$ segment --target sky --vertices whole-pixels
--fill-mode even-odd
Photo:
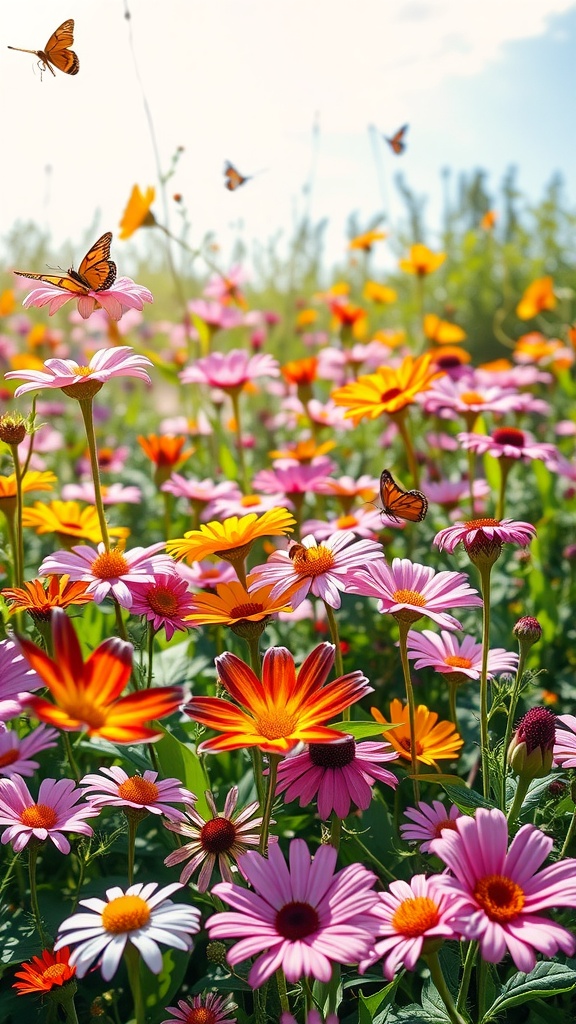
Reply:
[[[15,222],[32,220],[50,232],[56,265],[78,264],[87,244],[107,229],[115,233],[132,185],[158,185],[154,143],[165,173],[178,147],[184,148],[167,188],[169,224],[177,231],[179,220],[171,195],[180,192],[191,224],[190,240],[195,246],[211,231],[226,254],[236,238],[265,245],[271,237],[290,238],[296,219],[308,210],[313,220],[328,219],[326,259],[338,260],[345,251],[348,215],[355,213],[361,227],[384,210],[392,227],[402,211],[393,180],[399,170],[417,193],[427,195],[432,231],[441,196],[440,171],[448,165],[456,174],[484,166],[495,190],[510,164],[519,167],[519,186],[536,200],[555,171],[564,173],[570,198],[576,145],[572,111],[576,84],[576,0],[160,0],[18,0],[2,0],[0,15],[0,92],[3,97],[1,182],[0,249]],[[8,50],[7,45],[41,49],[56,27],[69,16],[75,19],[75,49],[81,62],[78,76],[40,74],[35,56]],[[224,188],[223,166],[228,159],[252,179],[232,194]],[[395,158],[381,137],[409,123],[406,154]],[[129,244],[114,238],[113,255],[122,271],[122,250],[139,244],[137,235]],[[159,197],[153,207],[159,220],[165,216]]]

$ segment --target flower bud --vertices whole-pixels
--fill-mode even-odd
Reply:
[[[25,419],[17,412],[12,414],[5,414],[0,417],[0,440],[12,446],[21,444],[27,434],[27,428]]]
[[[226,957],[227,949],[225,943],[217,941],[208,942],[206,949],[206,957],[211,962],[223,966],[228,966]]]
[[[537,619],[531,616],[524,616],[518,619],[513,629],[513,633],[517,640],[520,648],[525,653],[536,643],[542,638],[542,628]]]
[[[530,780],[544,777],[551,771],[555,738],[556,715],[546,707],[536,707],[529,710],[519,722],[507,751],[507,760],[514,773],[525,780]]]

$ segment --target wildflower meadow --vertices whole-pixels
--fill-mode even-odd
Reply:
[[[53,270],[63,259],[34,225],[14,227],[0,292],[0,509],[2,513],[0,681],[0,1020],[45,1024],[464,1024],[570,1022],[576,1013],[576,630],[576,408],[573,214],[556,181],[538,204],[520,204],[511,178],[492,196],[472,177],[434,234],[406,185],[404,215],[396,225],[381,217],[350,232],[337,267],[322,265],[320,228],[303,219],[287,251],[226,259],[212,244],[191,245],[182,196],[168,197],[168,173],[156,185],[134,186],[116,224],[88,238],[79,224],[75,270]],[[247,182],[229,165],[222,183],[231,192]],[[182,217],[175,230],[160,212],[171,205]]]

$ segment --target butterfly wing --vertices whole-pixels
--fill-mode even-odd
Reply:
[[[78,271],[69,270],[69,275],[90,290],[95,291],[102,291],[111,287],[115,281],[117,272],[116,264],[109,258],[112,238],[112,232],[106,232],[92,246],[81,262]]]
[[[400,155],[405,151],[406,145],[404,138],[409,126],[406,124],[401,127],[392,137],[384,137],[395,154]]]
[[[224,172],[226,180],[225,182],[225,186],[229,191],[234,191],[246,182],[248,178],[240,174],[232,164],[228,162],[225,166]]]
[[[67,74],[76,75],[79,70],[79,60],[75,52],[68,48],[73,44],[74,19],[68,19],[52,34],[45,47],[44,53],[48,62]]]
[[[77,281],[70,276],[65,274],[57,275],[49,275],[34,273],[14,271],[15,275],[49,284],[69,291],[76,294],[83,294],[89,290],[81,282]]]
[[[380,485],[380,496],[384,512],[397,520],[401,519],[412,522],[420,522],[425,518],[428,508],[428,502],[424,494],[417,489],[406,491],[397,484],[389,471],[385,469],[381,472]]]

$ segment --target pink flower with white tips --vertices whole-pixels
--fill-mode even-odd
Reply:
[[[15,392],[15,398],[31,391],[46,388],[70,388],[74,386],[84,389],[89,382],[102,384],[115,377],[135,377],[151,385],[151,380],[144,367],[154,365],[147,357],[135,353],[131,346],[119,346],[111,348],[98,350],[92,357],[87,365],[82,366],[72,359],[48,359],[44,365],[46,370],[14,370],[5,374],[6,379],[23,379],[29,382],[18,387]],[[97,387],[92,393],[96,393]]]
[[[79,294],[50,283],[43,283],[34,289],[25,297],[23,304],[24,308],[49,306],[48,313],[53,316],[67,301],[76,299],[78,311],[83,319],[87,319],[96,310],[102,308],[112,320],[119,321],[124,313],[131,309],[142,310],[145,302],[154,302],[150,290],[127,277],[121,277],[115,281],[114,286],[108,289],[97,291],[91,290],[85,294]]]

